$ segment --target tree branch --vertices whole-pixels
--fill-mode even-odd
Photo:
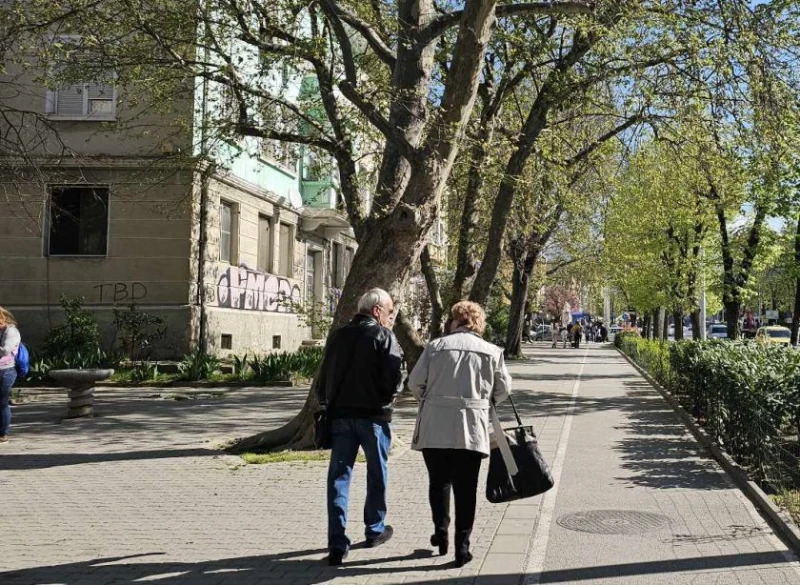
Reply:
[[[393,70],[396,63],[396,57],[394,53],[384,41],[379,32],[377,31],[368,23],[355,14],[343,7],[335,0],[322,0],[323,9],[327,14],[346,23],[359,33],[369,45],[377,56],[380,59]]]
[[[387,119],[383,116],[375,105],[366,101],[362,95],[356,90],[354,86],[347,81],[342,81],[338,86],[343,95],[361,111],[365,116],[393,145],[403,157],[409,160],[417,159],[420,151],[407,140],[406,136],[395,127],[391,125]]]
[[[595,2],[567,1],[546,1],[542,2],[516,3],[496,6],[496,18],[528,14],[549,15],[592,14],[595,9]],[[457,10],[440,16],[430,23],[421,33],[421,42],[431,42],[443,34],[458,23],[463,14],[463,10]]]

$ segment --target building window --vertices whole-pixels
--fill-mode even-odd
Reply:
[[[219,259],[224,262],[233,263],[233,204],[222,201],[220,207],[220,242]]]
[[[259,215],[258,224],[258,248],[257,267],[259,271],[267,273],[272,272],[272,229],[271,218],[263,215]]]
[[[342,284],[342,245],[338,243],[333,243],[332,254],[331,279],[331,285],[335,288],[341,288]]]
[[[223,349],[232,350],[232,334],[221,334],[220,346],[222,350]]]
[[[92,82],[72,85],[48,91],[46,111],[50,117],[57,118],[99,120],[116,120],[116,89],[113,84],[105,82]]]
[[[68,186],[52,188],[50,202],[48,254],[52,256],[65,255],[70,256],[103,256],[107,255],[109,189],[105,187],[89,186]]]
[[[284,223],[279,223],[279,274],[289,278],[293,277],[292,270],[293,247],[292,244],[292,226]]]
[[[353,248],[349,247],[346,247],[345,250],[344,271],[344,275],[343,279],[346,279],[349,274],[352,265],[355,252]]]

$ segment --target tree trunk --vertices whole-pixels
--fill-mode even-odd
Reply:
[[[792,324],[791,343],[797,347],[800,335],[800,215],[798,215],[798,219],[796,231],[794,250],[795,270],[799,272],[796,278],[796,286],[794,308],[792,319]]]
[[[334,316],[332,331],[344,324],[356,313],[358,297],[370,288],[380,287],[388,291],[402,308],[412,265],[416,266],[440,209],[441,196],[463,137],[465,127],[473,108],[485,51],[495,22],[495,1],[480,2],[467,2],[460,23],[447,81],[437,115],[422,146],[426,156],[407,162],[394,147],[387,144],[382,163],[376,205],[364,225],[364,233],[370,235],[361,239]],[[234,451],[311,447],[313,431],[313,414],[319,409],[315,378],[303,409],[284,427],[239,440],[230,448]],[[416,45],[402,60],[398,50],[398,64],[393,75],[393,87],[423,88],[429,84],[434,42],[424,48],[419,47],[416,19],[431,19],[434,12],[432,2],[425,0],[425,15],[414,14],[419,4],[403,2],[401,6],[410,10],[409,19],[399,19],[408,25],[408,42],[399,43],[403,51],[406,44]],[[403,118],[404,123],[393,125],[403,130],[409,143],[417,144],[420,130],[425,124],[428,91],[421,96],[416,94],[398,99],[411,99],[406,119],[397,103],[392,106],[392,119]],[[417,110],[421,99],[423,107]]]
[[[661,311],[662,319],[661,340],[666,341],[668,338],[668,331],[669,321],[667,317],[668,315],[666,308],[662,308]]]
[[[700,312],[699,308],[692,311],[691,315],[692,331],[692,338],[694,341],[698,341],[702,340],[701,325]]]
[[[645,314],[643,323],[642,332],[642,338],[648,339],[652,336],[650,335],[651,329],[651,313],[649,312]]]
[[[428,245],[423,249],[420,260],[421,264],[421,269],[425,279],[431,305],[431,321],[429,329],[430,338],[434,339],[439,337],[443,334],[444,316],[446,313],[443,303],[437,276],[435,272]]]
[[[473,146],[470,153],[470,165],[461,218],[457,247],[455,272],[449,298],[449,303],[454,303],[465,297],[464,289],[467,279],[473,276],[475,272],[476,252],[476,230],[479,218],[478,201],[483,190],[485,176],[483,167],[488,154],[486,143],[491,139],[491,128],[482,120],[482,127],[477,141]]]
[[[725,308],[728,339],[738,339],[741,334],[739,320],[741,309],[741,304],[736,300],[730,301],[730,300],[723,303]]]
[[[683,329],[683,311],[679,309],[673,310],[674,334],[674,341],[684,340]]]
[[[529,280],[529,275],[515,264],[512,281],[512,294],[510,307],[508,328],[506,334],[506,342],[505,353],[506,357],[515,358],[523,357],[522,348],[521,344],[524,324],[524,308],[526,303]]]

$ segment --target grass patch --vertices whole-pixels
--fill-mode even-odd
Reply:
[[[309,462],[326,461],[330,460],[330,451],[324,451],[314,450],[312,451],[284,451],[264,453],[246,453],[239,455],[246,463],[256,465],[287,462],[301,462],[305,463]],[[362,463],[366,462],[365,456],[360,451],[357,457],[357,462]]]
[[[800,524],[800,490],[793,490],[791,491],[787,491],[782,494],[770,495],[771,498],[776,505],[786,509],[791,515],[796,523]]]

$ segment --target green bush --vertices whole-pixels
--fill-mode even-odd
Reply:
[[[250,367],[247,352],[243,356],[233,355],[233,374],[236,379],[240,381],[244,381],[248,379],[252,376],[252,371]]]
[[[705,427],[709,434],[722,445],[737,462],[749,468],[756,478],[775,488],[797,488],[800,484],[800,461],[797,456],[797,435],[800,430],[800,353],[791,347],[722,340],[712,340],[703,342],[685,341],[670,343],[650,341],[624,334],[618,346],[680,400]]]
[[[324,349],[322,346],[302,346],[293,355],[293,360],[292,369],[298,376],[309,380],[313,378],[317,371],[322,360]]]
[[[198,349],[186,355],[178,365],[178,369],[182,379],[189,381],[195,381],[207,379],[215,373],[219,371],[219,360],[214,355],[208,354]]]
[[[275,353],[262,356],[254,356],[249,362],[249,366],[256,381],[260,383],[266,383],[280,381],[289,381],[296,378],[312,379],[320,365],[323,354],[323,348],[318,346],[311,347],[300,347],[297,351],[290,353]]]
[[[53,328],[48,334],[44,344],[42,356],[37,356],[37,371],[35,376],[46,376],[46,372],[52,369],[77,368],[119,367],[120,357],[116,352],[106,352],[101,347],[99,326],[91,313],[83,308],[83,298],[70,298],[63,294],[59,300],[65,314],[65,321]]]
[[[279,381],[290,381],[292,372],[293,358],[292,354],[286,353],[274,353],[263,356],[254,356],[251,360],[249,364],[254,374],[255,380],[262,384]]]

